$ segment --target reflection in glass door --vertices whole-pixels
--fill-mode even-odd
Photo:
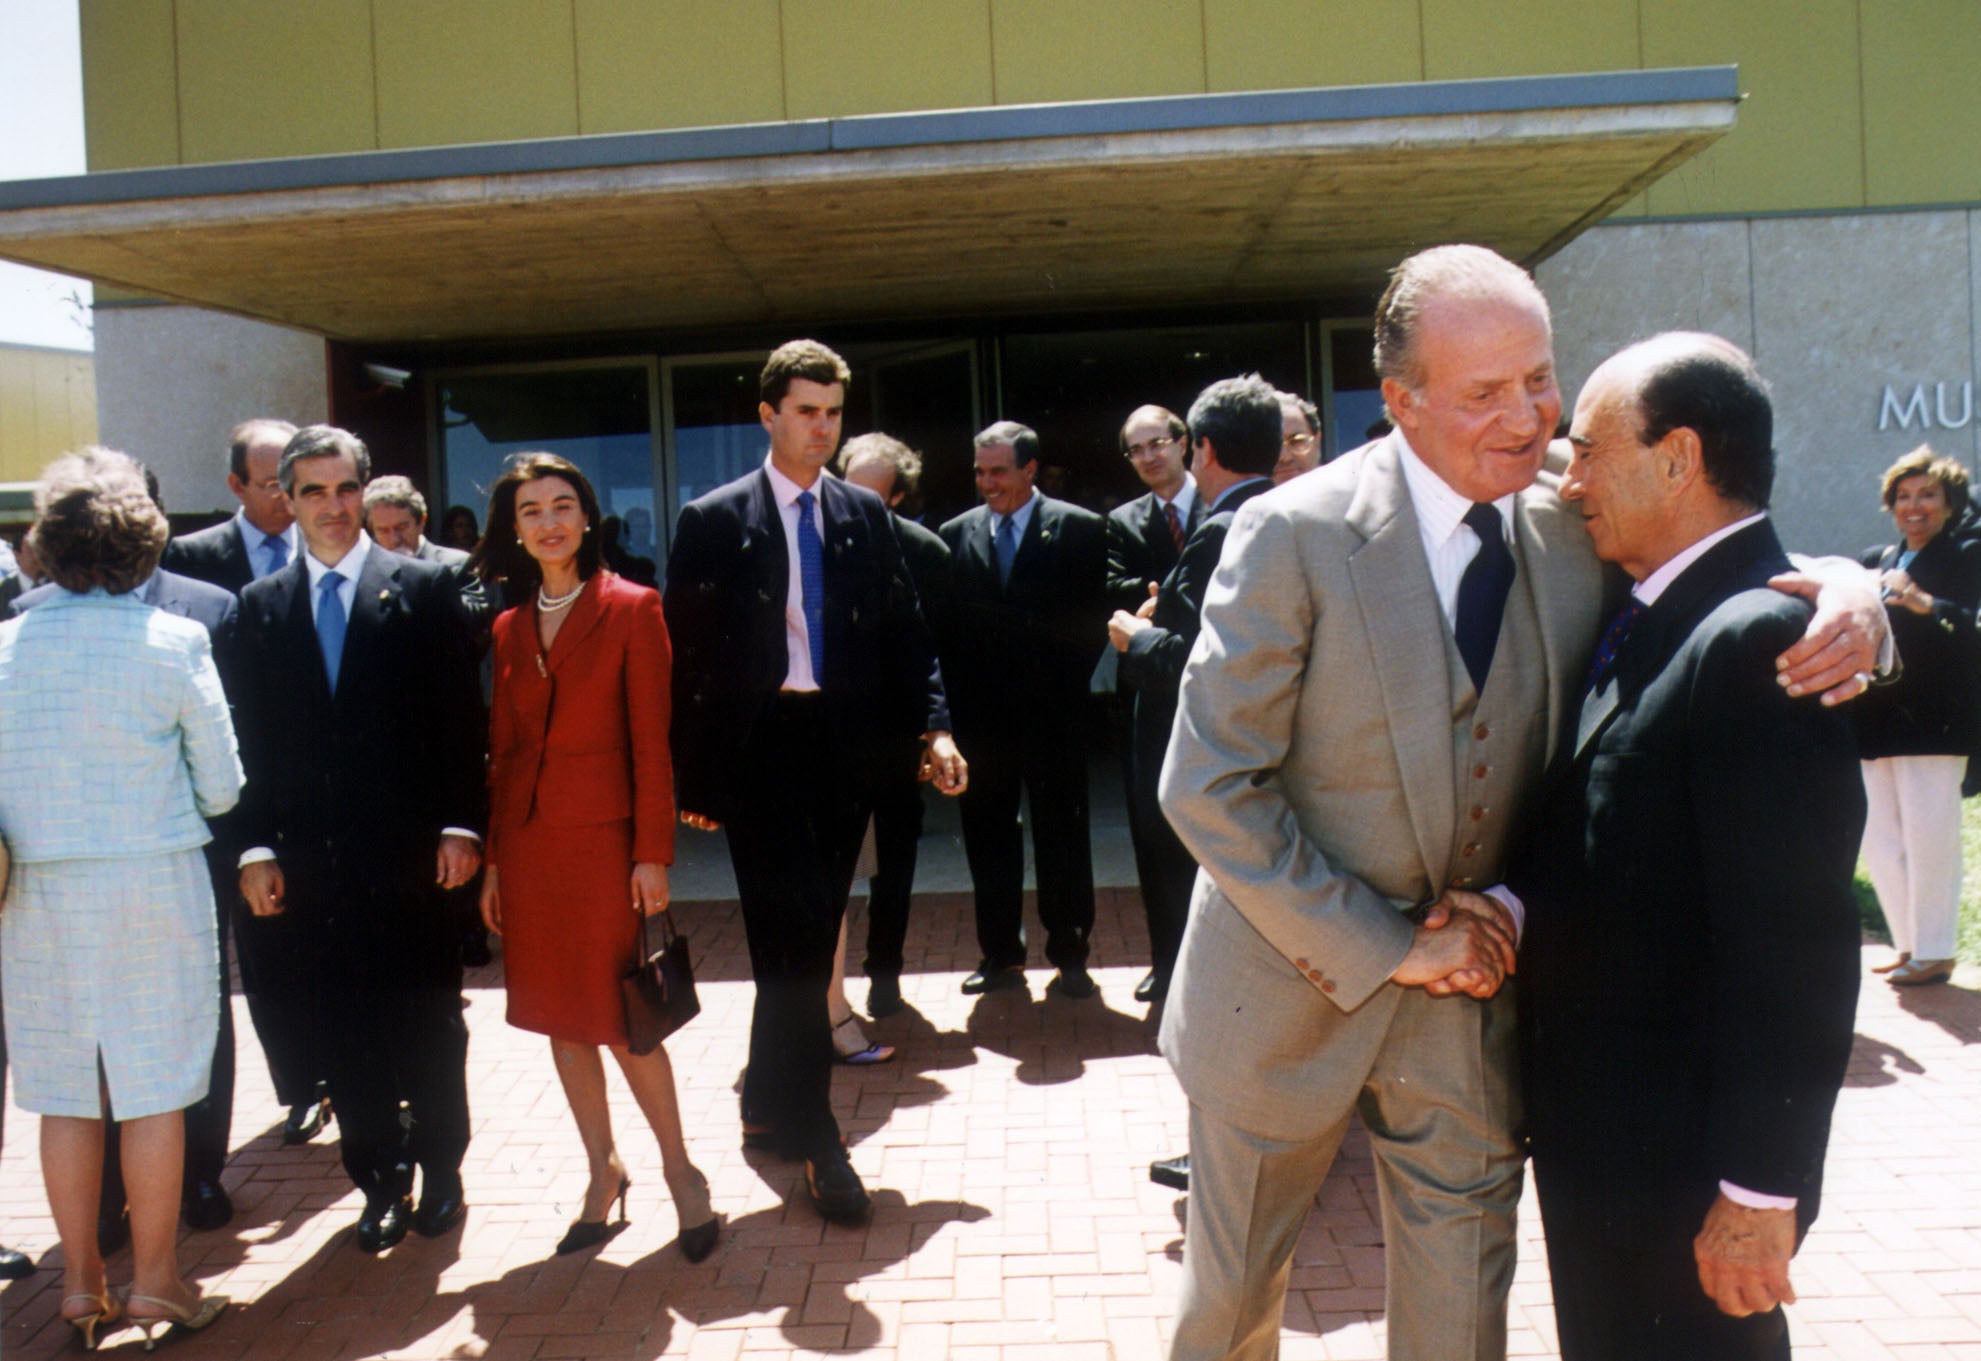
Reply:
[[[651,359],[526,366],[441,373],[433,385],[442,485],[448,503],[467,505],[485,525],[487,493],[508,454],[545,449],[574,462],[594,485],[605,516],[619,520],[620,545],[630,556],[664,562],[667,525],[656,504],[655,367]]]

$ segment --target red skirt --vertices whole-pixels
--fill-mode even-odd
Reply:
[[[630,820],[585,827],[548,827],[536,819],[503,835],[498,876],[507,989],[507,1019],[511,1025],[571,1042],[596,1045],[628,1043],[619,979],[633,967],[639,948],[639,920],[631,905],[632,825]]]

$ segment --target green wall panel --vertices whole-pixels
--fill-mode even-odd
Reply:
[[[1203,11],[1199,0],[1147,0],[1130,6],[1117,0],[991,0],[996,103],[1003,104],[1197,93],[1205,91]]]
[[[785,120],[779,0],[574,0],[581,131],[588,134]]]
[[[1981,7],[1972,0],[1882,0],[1862,6],[1866,200],[1874,206],[1953,201],[1981,201]]]
[[[576,57],[570,4],[528,0],[377,0],[373,7],[379,140],[384,148],[566,136],[577,133]]]
[[[263,0],[176,0],[182,156],[186,162],[221,161],[376,149],[378,145],[369,0],[315,0],[303,5],[270,4]],[[297,54],[282,64],[290,71],[307,68],[307,78],[295,79],[270,69],[269,54]]]
[[[1815,208],[1856,208],[1863,204],[1862,147],[1856,0],[1642,0],[1645,65],[1652,67],[1738,62],[1742,90],[1752,95],[1741,105],[1735,131],[1648,190],[1647,203],[1652,214],[1724,213]]]
[[[86,157],[91,171],[174,164],[180,161],[176,55],[172,0],[81,0],[79,11],[85,109]]]
[[[1423,78],[1418,0],[1371,0],[1358,4],[1289,4],[1284,0],[1203,0],[1208,88],[1214,92],[1411,82]]]
[[[783,0],[784,80],[789,118],[802,118],[987,105],[993,102],[990,0]]]

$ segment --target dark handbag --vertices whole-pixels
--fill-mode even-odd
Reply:
[[[621,978],[629,1051],[637,1056],[652,1052],[666,1038],[700,1013],[687,940],[676,931],[669,912],[660,914],[664,941],[659,951],[651,953],[647,938],[647,917],[642,913],[640,961]]]

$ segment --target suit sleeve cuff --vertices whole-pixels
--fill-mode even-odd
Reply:
[[[1732,1202],[1752,1209],[1793,1210],[1798,1206],[1797,1198],[1772,1195],[1753,1191],[1722,1179],[1719,1183],[1719,1190]]]
[[[1504,884],[1496,884],[1485,890],[1485,895],[1498,901],[1507,909],[1513,920],[1515,932],[1515,944],[1518,945],[1524,935],[1524,904],[1517,894]]]

